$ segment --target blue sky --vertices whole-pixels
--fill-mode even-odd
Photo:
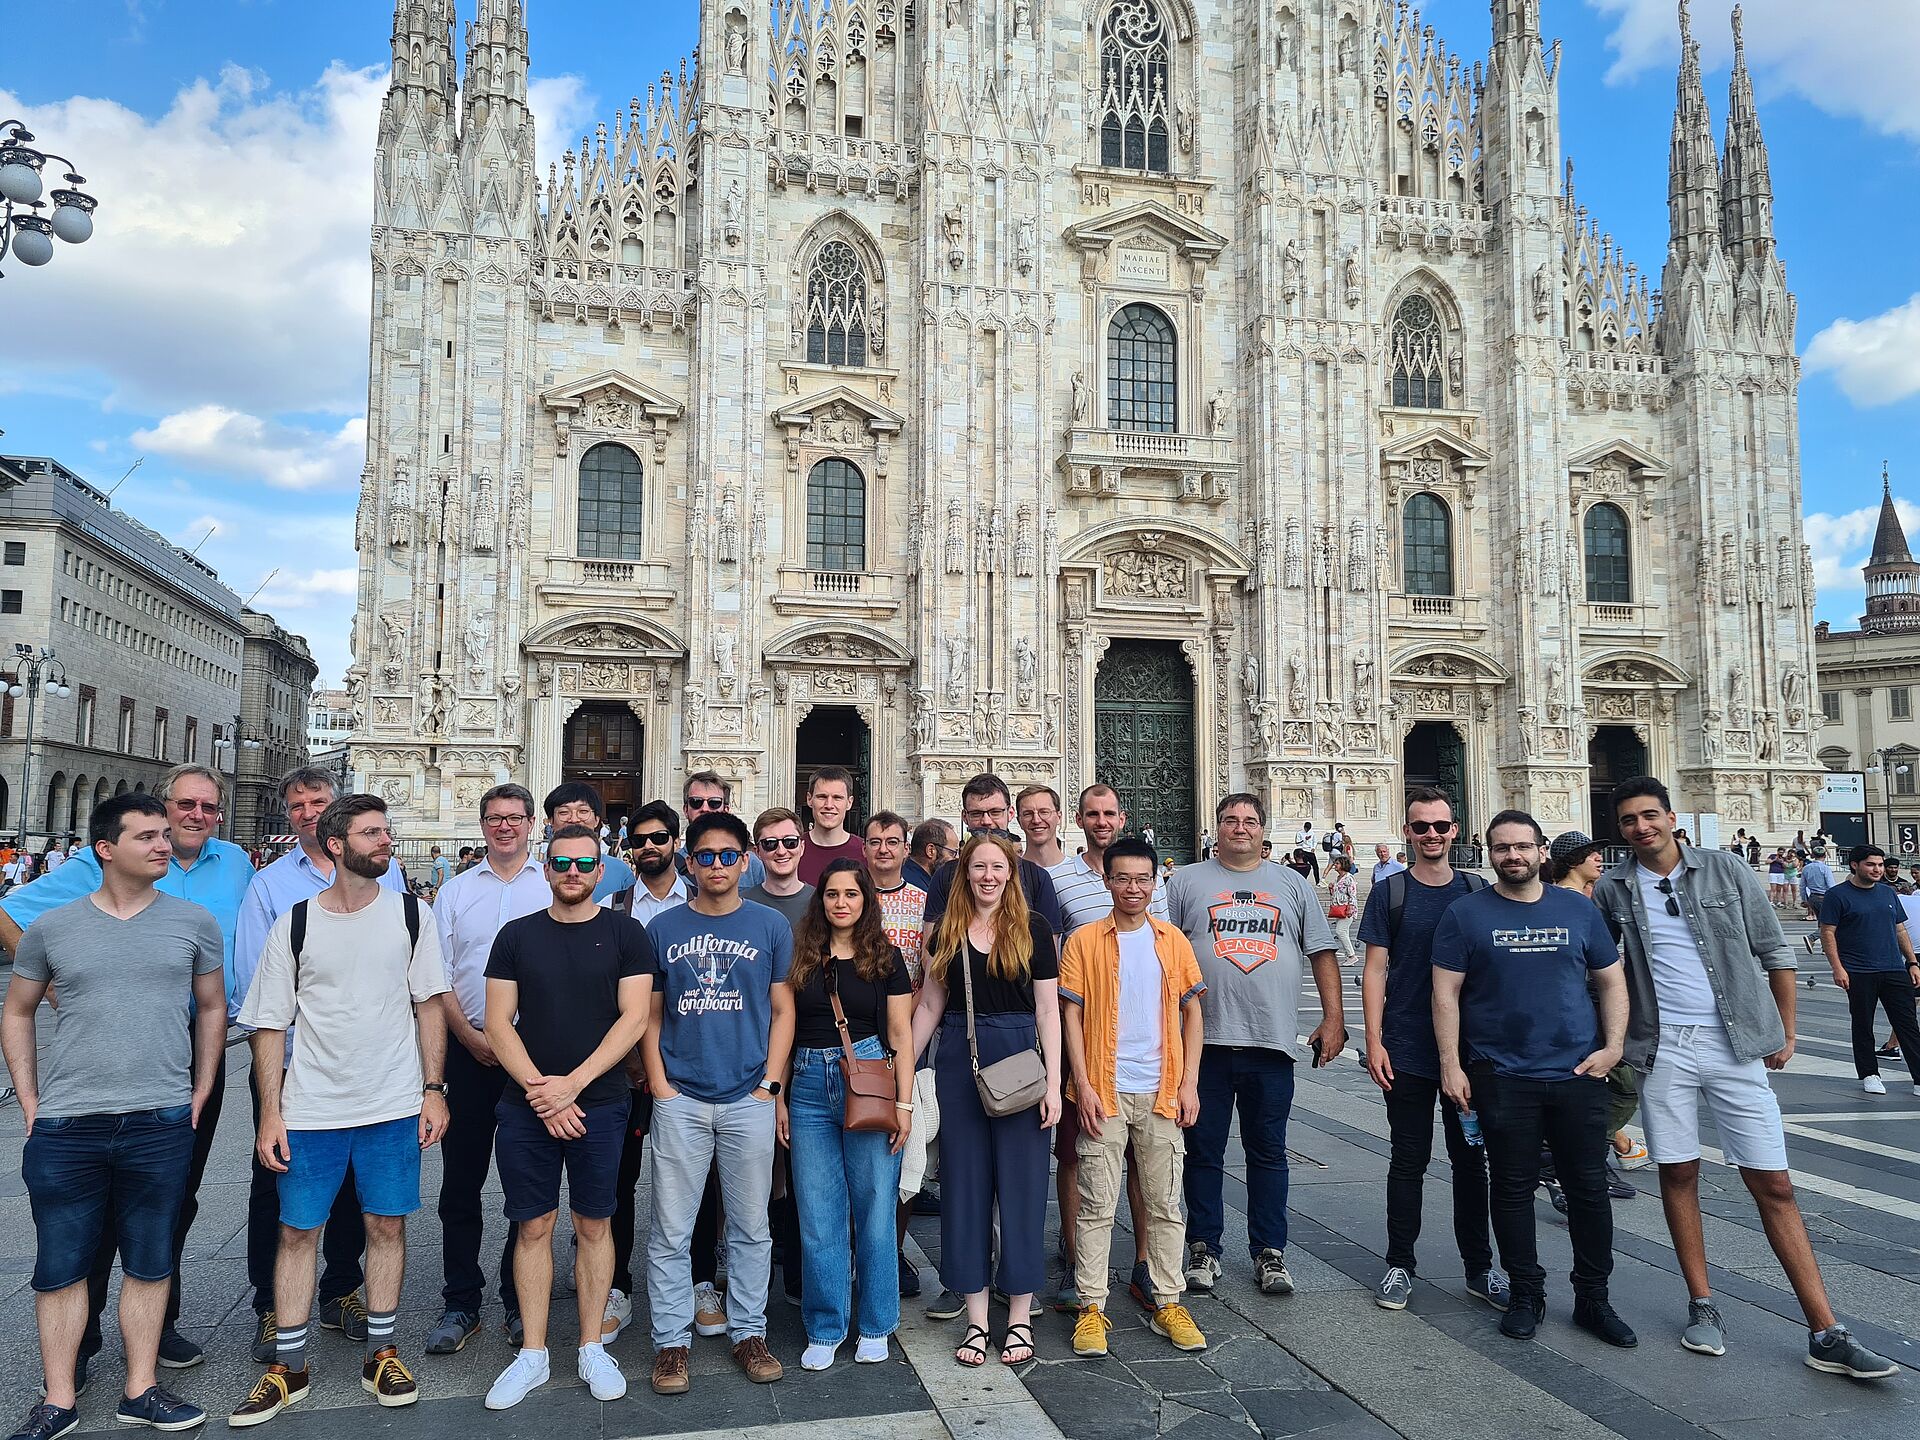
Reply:
[[[0,119],[24,112],[47,148],[71,155],[103,201],[95,240],[37,272],[9,263],[0,301],[0,448],[53,455],[109,486],[144,455],[116,500],[187,546],[214,530],[201,552],[244,597],[275,572],[258,602],[311,639],[325,679],[337,681],[346,663],[353,594],[352,516],[364,436],[368,225],[373,127],[389,56],[390,0],[44,0],[8,13],[10,63],[0,79]],[[1911,526],[1920,522],[1920,464],[1909,452],[1920,414],[1920,270],[1907,258],[1905,238],[1920,229],[1920,94],[1904,64],[1916,0],[1748,0],[1745,33],[1772,155],[1780,244],[1801,308],[1803,474],[1824,617],[1844,626],[1856,615],[1884,457]],[[1656,282],[1666,242],[1665,186],[1677,43],[1673,0],[1545,0],[1545,30],[1564,41],[1563,132],[1581,200]],[[680,62],[694,42],[695,0],[529,0],[540,165]],[[1725,122],[1729,15],[1719,4],[1695,6],[1711,108]],[[1433,0],[1423,14],[1460,54],[1485,53],[1487,0]],[[477,0],[458,0],[463,27]]]

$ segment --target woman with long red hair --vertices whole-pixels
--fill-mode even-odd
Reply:
[[[997,1287],[1010,1297],[1001,1363],[1014,1366],[1034,1358],[1031,1300],[1046,1278],[1044,1234],[1051,1130],[1061,1113],[1061,1071],[1057,952],[1049,924],[1030,910],[1017,879],[1017,852],[1007,838],[982,832],[969,839],[958,856],[956,877],[945,912],[926,944],[925,978],[913,1017],[913,1053],[921,1053],[938,1026],[941,1032],[934,1070],[941,1120],[941,1283],[965,1299],[967,1329],[955,1360],[968,1368],[984,1364],[989,1340],[988,1305],[996,1204],[1001,1222]],[[970,976],[979,1065],[984,1068],[1023,1050],[1040,1050],[1046,1077],[1044,1098],[1021,1112],[989,1117],[975,1085],[967,1028],[966,980]]]

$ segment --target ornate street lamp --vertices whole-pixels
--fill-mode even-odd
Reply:
[[[80,245],[91,236],[97,199],[76,188],[86,182],[66,158],[31,147],[34,136],[19,119],[0,122],[0,260],[10,253],[22,263],[34,267],[46,264],[54,254],[53,238]],[[44,207],[41,171],[49,159],[68,167],[64,177],[68,188],[55,189],[48,198],[54,207],[50,217],[36,213]]]
[[[24,757],[19,815],[19,839],[24,848],[28,843],[28,818],[32,804],[31,777],[33,733],[38,697],[44,687],[50,697],[68,698],[73,692],[64,670],[50,646],[36,651],[32,645],[15,643],[13,658],[0,663],[0,684],[10,698],[27,698],[27,710],[23,742]]]

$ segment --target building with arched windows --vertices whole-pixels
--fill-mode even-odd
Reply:
[[[1539,0],[1494,0],[1491,53],[1469,60],[1390,0],[702,0],[698,67],[664,79],[563,156],[534,155],[519,0],[478,0],[457,68],[454,0],[399,0],[376,162],[373,358],[353,692],[354,768],[416,835],[453,836],[496,775],[599,782],[617,810],[711,768],[737,783],[736,809],[792,801],[798,776],[825,762],[855,770],[861,807],[953,815],[961,782],[980,768],[1073,792],[1098,777],[1178,849],[1229,789],[1264,794],[1280,829],[1337,815],[1362,839],[1391,833],[1406,783],[1442,784],[1471,828],[1510,803],[1605,836],[1610,785],[1647,767],[1670,778],[1682,807],[1767,835],[1812,823],[1811,578],[1801,533],[1792,300],[1773,238],[1771,182],[1744,58],[1737,49],[1724,149],[1716,141],[1690,32],[1683,47],[1668,188],[1671,236],[1659,295],[1575,196],[1556,90],[1563,53],[1541,36]]]

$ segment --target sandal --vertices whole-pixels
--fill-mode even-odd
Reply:
[[[967,1368],[978,1368],[984,1365],[986,1357],[986,1345],[990,1338],[986,1327],[970,1325],[967,1329],[960,1345],[956,1348],[954,1356],[957,1363]],[[975,1336],[980,1337],[976,1343]]]
[[[1001,1350],[1000,1359],[1003,1365],[1014,1366],[1031,1361],[1035,1355],[1031,1323],[1009,1324],[1006,1333],[1006,1339]],[[1024,1349],[1026,1355],[1013,1357],[1011,1352]]]

